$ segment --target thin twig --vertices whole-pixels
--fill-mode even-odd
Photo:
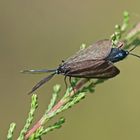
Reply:
[[[45,123],[48,118],[44,117],[44,114],[43,117],[29,130],[25,136],[25,140],[26,140],[39,128]],[[69,94],[69,97],[71,97],[78,92],[79,89],[85,85],[88,81],[88,79],[82,79],[73,89]],[[63,100],[63,98],[48,112],[47,116],[51,116],[51,114],[55,112],[61,107],[68,102],[67,100]],[[46,117],[46,114],[45,115]]]

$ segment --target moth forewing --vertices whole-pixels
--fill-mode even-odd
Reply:
[[[107,57],[111,51],[112,45],[112,44],[111,40],[105,39],[103,40],[97,41],[97,42],[91,45],[83,50],[78,51],[76,54],[66,60],[64,63],[73,63],[81,61],[90,60],[101,60]]]
[[[86,78],[111,78],[115,76],[120,73],[119,69],[114,66],[111,62],[102,60],[97,61],[93,60],[87,60],[89,61],[84,61],[78,62],[74,65],[69,65],[70,69],[67,73],[64,74],[67,76],[73,77]]]

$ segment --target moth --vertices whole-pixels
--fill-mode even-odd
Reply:
[[[54,75],[59,74],[64,75],[66,79],[66,77],[90,78],[105,79],[112,78],[119,74],[120,72],[120,70],[113,64],[115,63],[122,60],[128,56],[130,54],[132,55],[140,58],[140,56],[136,55],[137,54],[129,53],[135,48],[133,48],[129,51],[123,49],[124,45],[124,43],[122,42],[118,42],[117,46],[114,48],[112,46],[112,41],[108,39],[103,39],[105,40],[100,40],[88,47],[82,50],[79,50],[76,54],[62,62],[57,68],[53,69],[33,70],[24,70],[21,72],[25,73],[29,73],[33,74],[38,73],[51,73],[51,74],[43,79],[35,85],[29,93],[33,93],[36,90],[41,86],[50,80]]]

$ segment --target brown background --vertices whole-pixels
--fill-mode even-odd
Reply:
[[[128,10],[131,14],[131,23],[135,23],[136,21],[140,21],[140,0],[127,1],[117,0],[119,1],[111,0],[104,1],[96,0],[70,0],[72,1],[64,0],[55,1],[47,0],[0,0],[0,92],[0,136],[2,140],[6,139],[6,135],[9,125],[13,121],[17,123],[15,139],[23,125],[29,109],[30,103],[30,97],[26,94],[36,82],[46,75],[22,75],[19,71],[23,69],[28,69],[53,68],[60,64],[61,60],[70,56],[78,50],[81,43],[91,44],[100,39],[109,38],[114,30],[114,25],[122,22],[122,14],[124,10]],[[126,60],[115,65],[121,70],[120,75],[98,86],[95,93],[90,95],[74,107],[58,116],[65,116],[66,122],[61,129],[48,134],[44,139],[56,140],[77,140],[93,139],[100,140],[125,140],[140,139],[140,75],[140,61],[130,55]],[[38,91],[39,99],[39,107],[36,113],[36,121],[43,114],[51,96],[52,86],[57,83],[61,83],[64,91],[65,87],[63,80],[63,76],[57,76]],[[140,54],[140,50],[139,48],[134,51],[138,54]]]

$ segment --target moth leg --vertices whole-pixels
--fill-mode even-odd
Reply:
[[[70,75],[69,80],[69,82],[72,88],[72,92],[73,90],[75,93],[75,88],[72,82],[72,77]]]
[[[73,86],[72,81],[70,76],[69,78],[69,82],[71,86],[72,88]]]
[[[69,77],[69,81],[70,85],[72,88],[72,90],[74,90],[74,86],[73,86],[71,78],[73,77],[69,76],[68,75],[69,74],[70,70],[69,68],[66,72],[65,70],[65,75],[64,82],[65,80],[66,90],[68,86],[67,87],[67,83],[66,80],[67,76]]]
[[[67,90],[68,84],[67,86],[67,81],[66,80],[67,76],[65,74],[64,80],[66,88]]]
[[[65,76],[64,79],[65,85],[67,90],[68,87],[67,80],[66,81],[67,76]],[[74,89],[74,87],[71,80],[71,77],[69,77],[69,82],[72,88],[73,91]]]

